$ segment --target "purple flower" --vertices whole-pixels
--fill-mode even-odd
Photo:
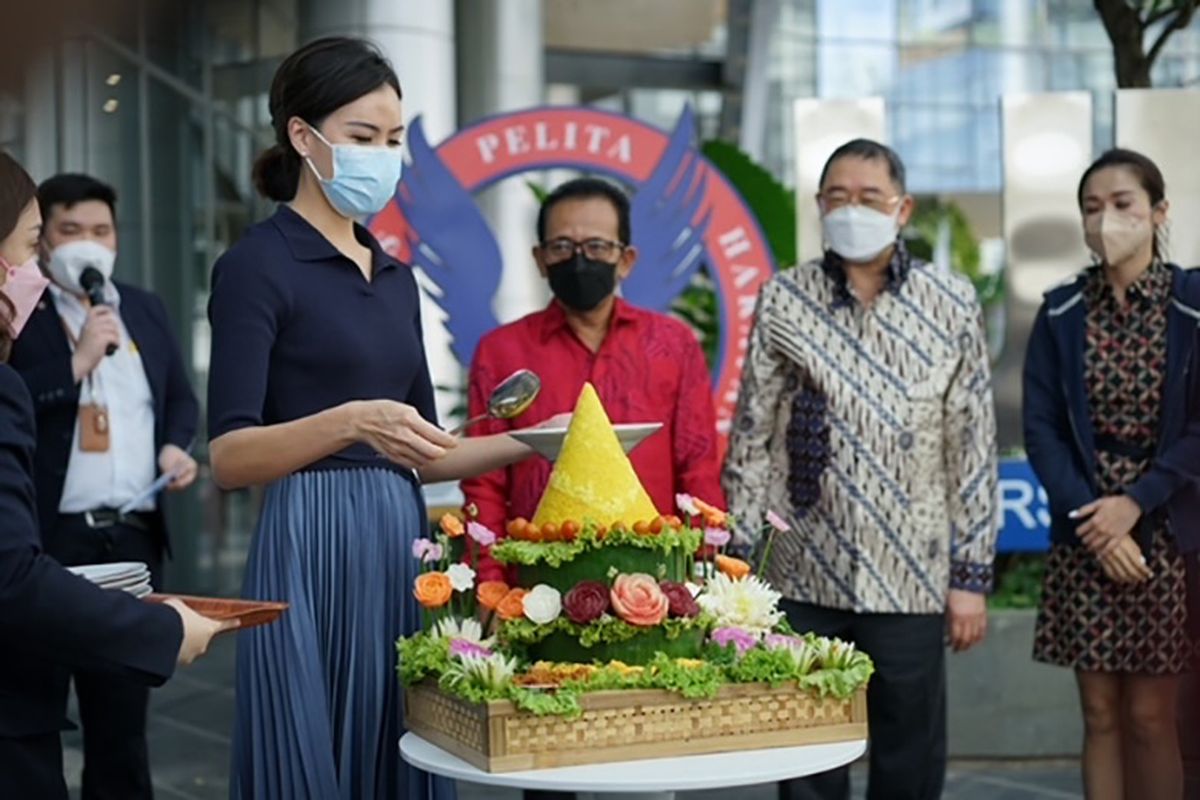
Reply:
[[[427,564],[441,559],[443,555],[443,550],[442,545],[425,538],[418,538],[413,542],[412,549],[413,557]]]
[[[463,639],[451,639],[449,649],[452,657],[489,657],[493,654],[490,649],[479,644]]]
[[[790,526],[779,514],[769,509],[766,514],[766,519],[767,523],[780,533],[784,533],[790,531]]]
[[[691,495],[684,493],[676,493],[676,503],[681,512],[689,516],[697,516],[700,512],[696,504],[694,499]]]
[[[494,544],[497,538],[495,533],[485,526],[472,520],[467,522],[466,531],[469,536],[482,546],[490,546]]]
[[[704,533],[704,543],[709,546],[720,548],[728,544],[731,538],[731,534],[728,530],[712,527],[706,527]]]
[[[711,637],[712,641],[723,647],[733,644],[740,655],[748,650],[756,646],[757,640],[754,635],[740,628],[730,627],[724,627],[713,630]]]

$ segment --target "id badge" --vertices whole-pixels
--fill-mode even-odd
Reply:
[[[80,451],[91,453],[101,453],[108,452],[110,445],[110,429],[109,418],[106,407],[94,404],[80,404],[79,409]]]

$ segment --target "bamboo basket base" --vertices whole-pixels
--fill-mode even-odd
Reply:
[[[406,728],[485,772],[501,772],[856,740],[867,738],[865,688],[848,699],[819,698],[790,686],[774,688],[764,684],[726,685],[714,699],[690,700],[664,690],[635,690],[588,693],[582,696],[583,714],[574,719],[525,713],[507,701],[493,701],[485,705],[468,703],[441,692],[435,684],[424,683],[405,690]]]

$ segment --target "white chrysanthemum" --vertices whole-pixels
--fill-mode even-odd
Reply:
[[[446,570],[446,574],[450,581],[454,591],[463,592],[471,590],[474,586],[476,573],[470,566],[462,563],[455,563]]]
[[[484,638],[482,624],[477,620],[472,618],[458,619],[448,617],[436,622],[432,632],[434,638],[458,639],[470,642],[485,647],[491,647],[494,643],[495,636]]]
[[[548,585],[539,583],[523,597],[523,608],[524,614],[528,619],[537,624],[547,624],[557,619],[560,615],[562,607],[561,600],[561,592]]]
[[[501,690],[510,683],[517,670],[516,659],[495,653],[490,656],[463,656],[452,661],[444,674],[451,686],[465,684],[488,690]]]
[[[771,630],[785,616],[777,607],[782,595],[756,576],[749,576],[735,580],[721,572],[709,578],[703,593],[696,599],[702,608],[716,617],[716,627],[731,627],[740,628],[761,635]]]

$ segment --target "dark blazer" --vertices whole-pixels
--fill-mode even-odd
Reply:
[[[0,793],[0,797],[46,797],[44,784],[32,784],[37,774],[45,775],[45,765],[24,763],[21,749],[3,746],[5,741],[56,733],[66,726],[61,666],[108,671],[126,679],[157,686],[172,675],[182,635],[182,623],[173,609],[141,602],[123,593],[103,590],[70,573],[41,551],[32,477],[35,432],[33,408],[25,384],[12,368],[0,363],[0,654]]]
[[[55,523],[65,481],[78,411],[79,386],[74,380],[71,368],[71,348],[50,291],[46,291],[13,347],[10,362],[28,385],[37,416],[38,440],[34,472],[42,531],[48,531]],[[120,315],[140,354],[154,402],[156,454],[167,443],[186,449],[191,446],[197,428],[199,408],[188,379],[188,373],[162,301],[155,294],[116,281],[121,296]],[[165,523],[159,507],[156,524],[167,546]]]
[[[1100,497],[1095,483],[1096,451],[1085,382],[1086,310],[1083,291],[1084,275],[1047,292],[1029,340],[1024,369],[1024,432],[1027,455],[1048,496],[1052,520],[1051,537],[1055,543],[1077,543],[1076,522],[1067,513]],[[1165,513],[1181,553],[1200,551],[1200,362],[1197,334],[1200,323],[1200,273],[1171,265],[1173,284],[1171,305],[1168,311],[1167,364],[1156,453],[1149,471],[1124,491],[1141,506],[1146,522]]]

